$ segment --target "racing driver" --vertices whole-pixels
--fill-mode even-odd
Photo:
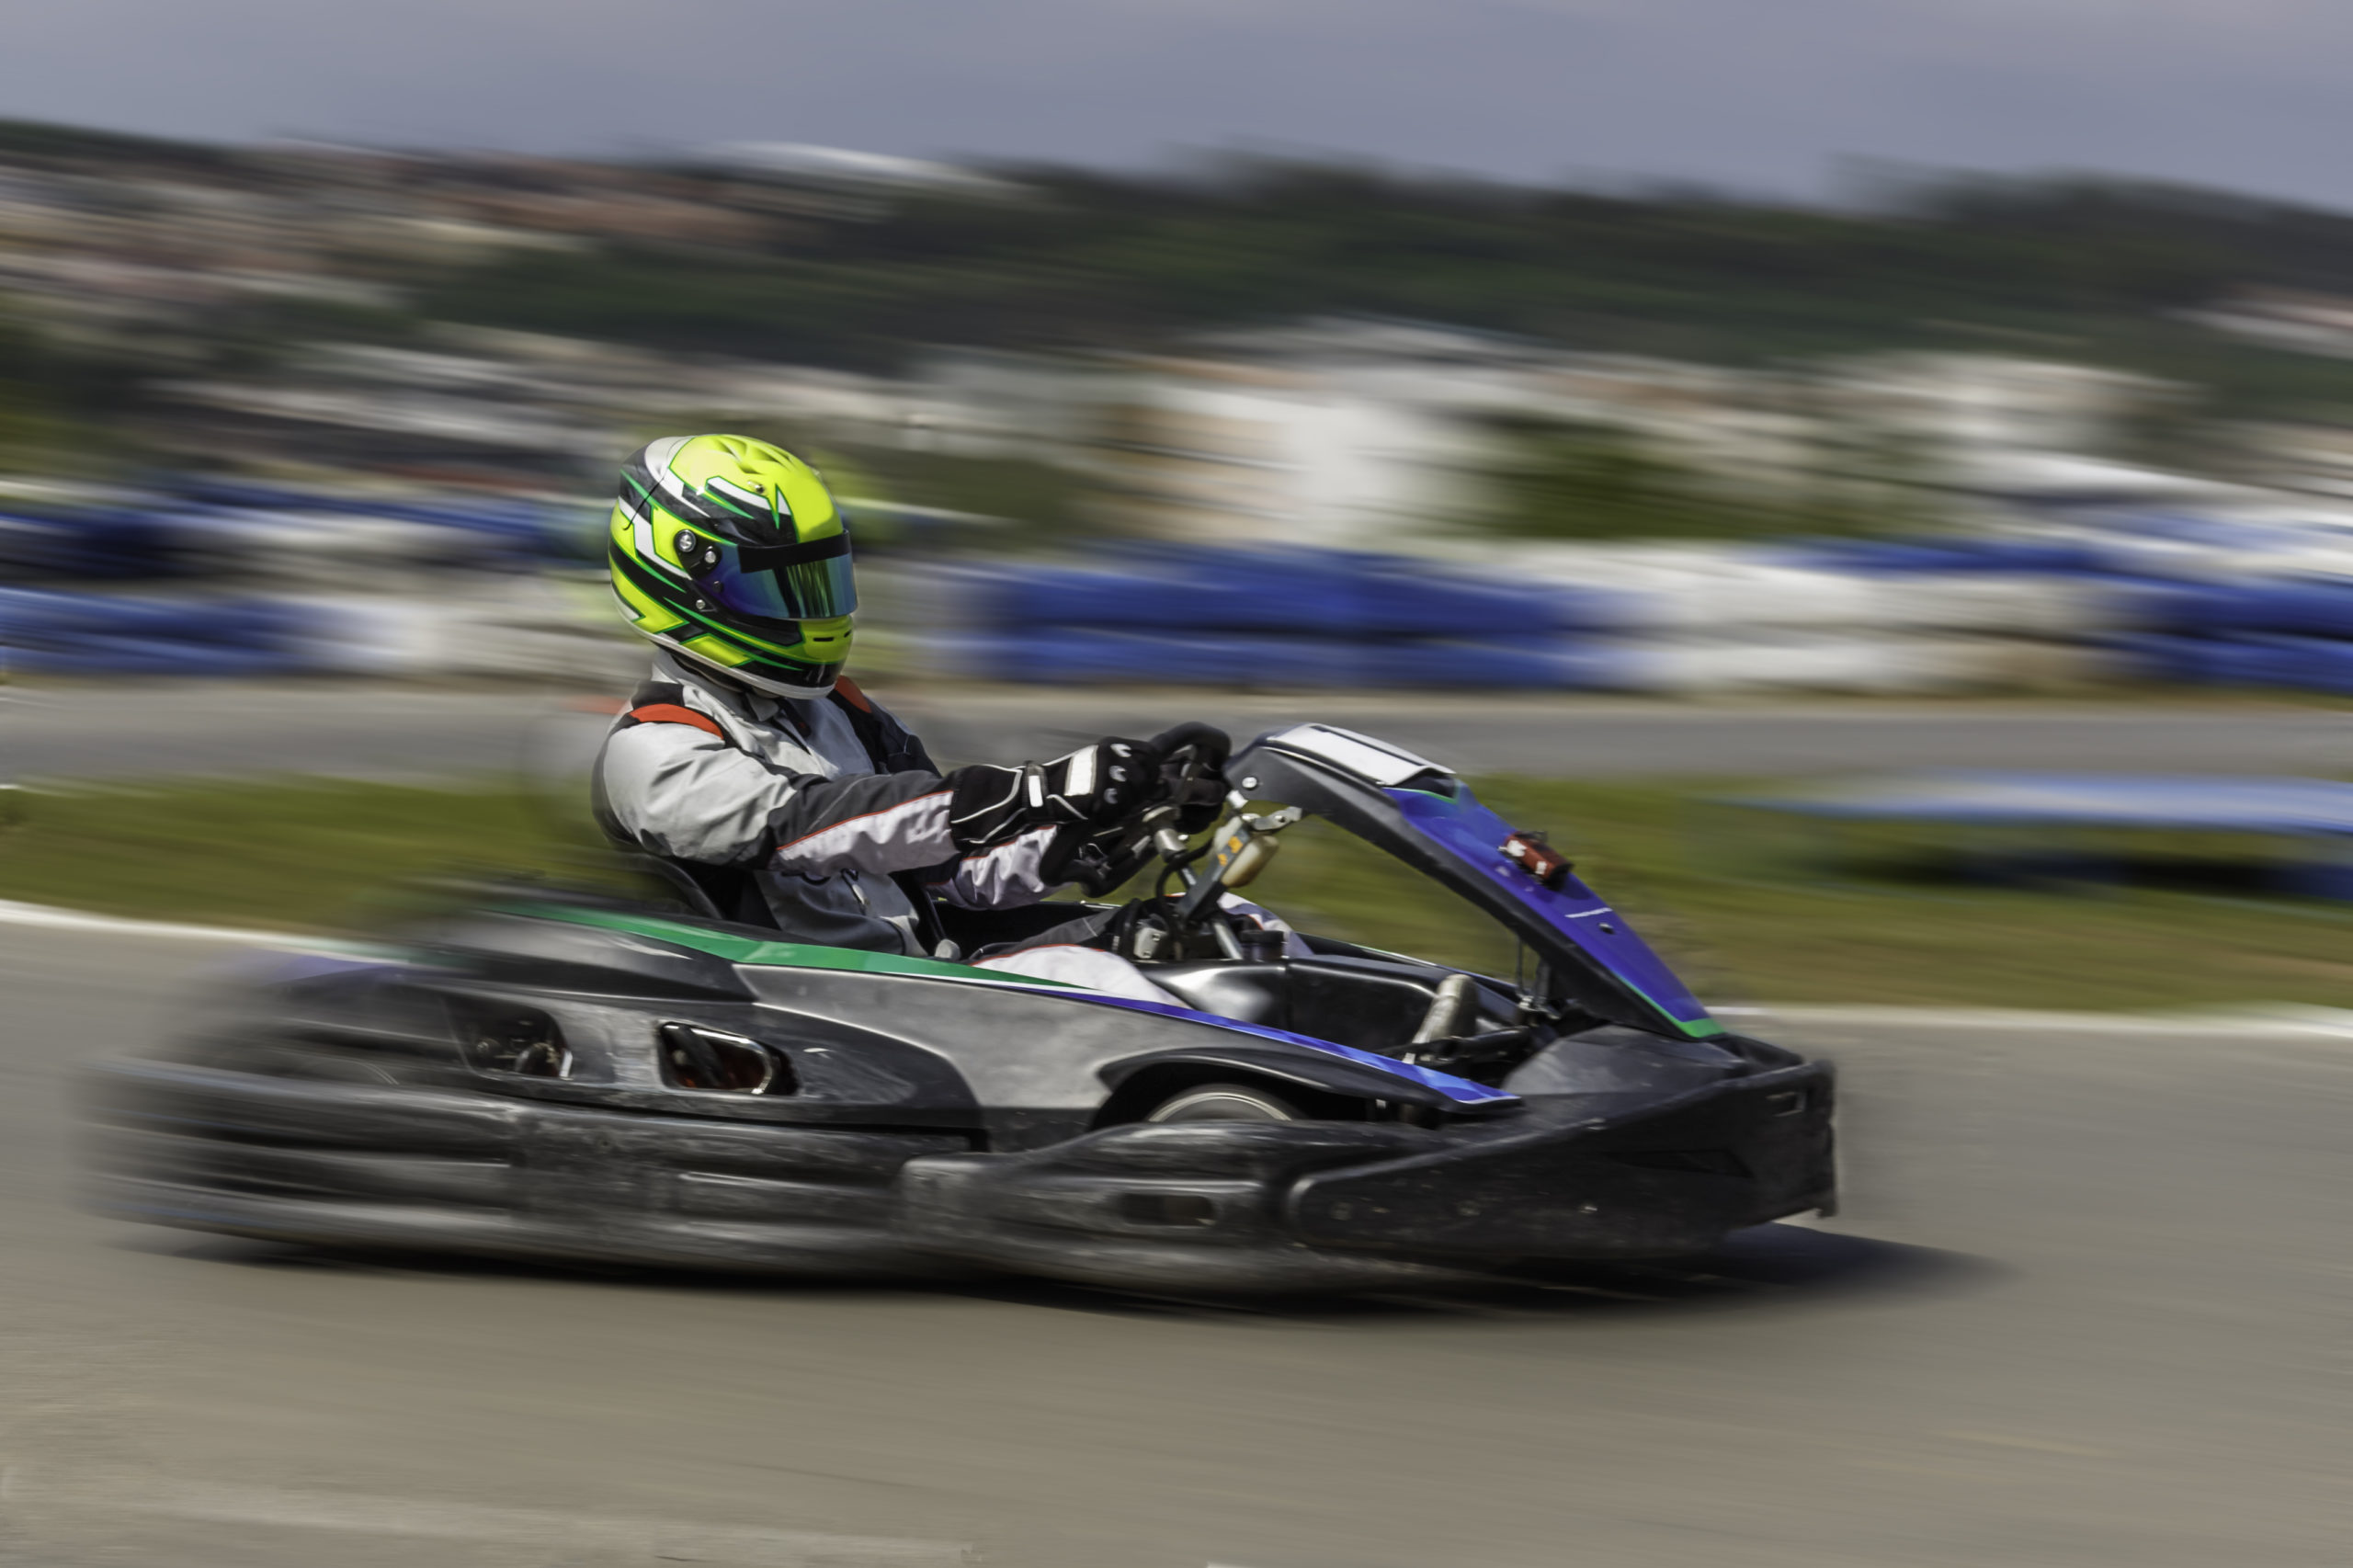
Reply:
[[[856,606],[849,536],[817,471],[775,444],[718,434],[656,439],[626,461],[609,528],[612,587],[630,623],[656,645],[653,674],[607,735],[594,771],[597,817],[615,840],[685,868],[731,918],[774,925],[793,940],[902,954],[960,956],[939,935],[934,901],[972,910],[1031,904],[1054,891],[1040,871],[1059,835],[1112,835],[1152,801],[1163,760],[1147,743],[1108,737],[1046,763],[938,771],[915,736],[844,676]],[[1095,945],[1103,920],[1086,917],[976,958],[983,965],[1144,999],[1175,1002],[1125,959]]]

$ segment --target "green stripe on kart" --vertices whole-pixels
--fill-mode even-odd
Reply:
[[[1060,989],[1086,989],[1062,982],[982,969],[975,966],[917,957],[742,937],[655,916],[551,905],[520,904],[505,906],[506,914],[615,930],[685,947],[741,964],[881,973]]]

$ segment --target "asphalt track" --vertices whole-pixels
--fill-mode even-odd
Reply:
[[[102,1221],[74,1208],[72,1071],[93,1054],[143,1046],[186,1017],[192,970],[223,956],[210,943],[6,926],[0,952],[0,1562],[78,1568],[569,1568],[624,1564],[994,1563],[1053,1568],[2306,1568],[2346,1561],[2346,1342],[2353,1039],[2339,1029],[1798,1019],[1773,1033],[1827,1050],[1844,1063],[1848,1211],[1821,1230],[1770,1227],[1699,1269],[1601,1270],[1561,1287],[1245,1312],[1029,1287],[913,1290],[353,1260]]]
[[[2287,704],[2199,705],[2177,702],[1837,702],[1712,705],[1614,699],[1483,695],[1063,690],[881,684],[879,689],[945,760],[1010,760],[1057,754],[1104,733],[1148,734],[1188,719],[1208,719],[1240,737],[1315,718],[1382,735],[1467,772],[1510,771],[1577,778],[1686,775],[1755,776],[1848,773],[1876,768],[1991,767],[2266,774],[2353,773],[2353,714]],[[513,690],[460,692],[367,685],[176,683],[22,688],[0,707],[0,776],[124,778],[163,775],[294,772],[399,778],[577,767],[606,722],[572,699]]]

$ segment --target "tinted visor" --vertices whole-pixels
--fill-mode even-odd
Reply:
[[[849,616],[857,608],[850,547],[847,533],[825,539],[783,547],[757,547],[720,540],[704,540],[699,556],[689,564],[696,585],[730,611],[766,620],[820,620]],[[716,563],[706,566],[703,562],[715,553]]]

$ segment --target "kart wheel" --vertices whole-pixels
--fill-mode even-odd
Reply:
[[[1261,1088],[1233,1084],[1207,1084],[1182,1090],[1162,1103],[1143,1119],[1146,1122],[1251,1121],[1287,1122],[1304,1119],[1302,1111],[1280,1096]]]

